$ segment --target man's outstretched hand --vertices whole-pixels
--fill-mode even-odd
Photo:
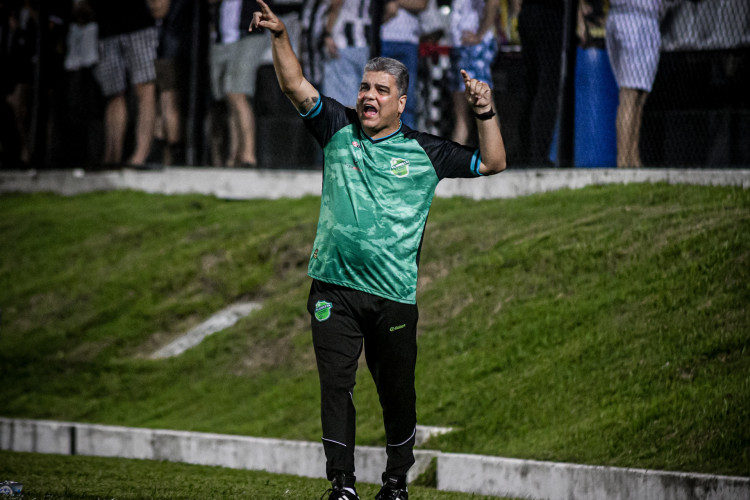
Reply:
[[[260,6],[261,10],[254,13],[252,21],[249,28],[250,32],[257,30],[268,29],[273,35],[278,35],[284,32],[285,26],[271,10],[269,6],[262,0],[257,0],[257,2]]]
[[[468,73],[463,68],[460,72],[464,80],[465,86],[465,95],[469,105],[473,107],[476,113],[483,113],[491,110],[492,106],[492,92],[490,86],[486,83],[469,77]]]

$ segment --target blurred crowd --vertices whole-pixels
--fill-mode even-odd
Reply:
[[[269,164],[268,155],[260,155],[272,135],[261,133],[264,127],[291,135],[299,122],[284,121],[286,110],[273,94],[269,35],[247,31],[254,11],[260,7],[253,0],[0,0],[0,70],[3,98],[0,104],[0,167],[23,168],[28,166],[104,168],[203,165],[244,168],[298,166]],[[275,11],[284,18],[308,79],[323,93],[353,107],[364,64],[373,54],[397,58],[409,67],[411,79],[403,123],[465,144],[476,141],[458,70],[466,69],[472,77],[507,87],[507,82],[494,82],[500,59],[518,60],[523,79],[520,110],[509,124],[501,114],[501,124],[517,133],[516,157],[533,166],[551,166],[559,109],[560,79],[565,20],[565,0],[269,0]],[[660,24],[671,0],[580,0],[576,20],[576,44],[608,53],[620,91],[617,121],[617,166],[640,167],[638,151],[641,116],[659,62]],[[304,161],[315,163],[314,147]]]

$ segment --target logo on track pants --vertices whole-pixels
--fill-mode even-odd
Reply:
[[[315,305],[314,315],[316,319],[320,322],[324,321],[330,318],[331,313],[332,303],[325,301],[318,301]]]

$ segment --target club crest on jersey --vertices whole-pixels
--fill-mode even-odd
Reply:
[[[392,158],[390,162],[390,166],[391,172],[395,176],[400,178],[408,176],[409,172],[409,161],[404,159],[398,158]]]
[[[331,314],[332,303],[325,301],[318,301],[315,305],[314,315],[316,319],[320,322],[324,321],[330,318]]]

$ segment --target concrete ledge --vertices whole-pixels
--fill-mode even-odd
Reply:
[[[193,432],[38,420],[0,418],[0,449],[11,451],[159,460],[288,474],[312,478],[325,477],[325,459],[322,443]],[[379,484],[386,460],[385,448],[357,446],[355,465],[359,482]],[[427,450],[415,450],[417,462],[408,475],[411,481],[424,471],[438,452]]]
[[[229,199],[276,199],[284,197],[318,196],[321,192],[321,172],[306,170],[249,170],[218,168],[169,167],[153,171],[126,169],[104,172],[86,172],[80,169],[69,170],[21,171],[0,171],[0,192],[49,192],[65,195],[74,195],[88,192],[122,189],[132,189],[150,193],[179,194],[197,193]],[[510,198],[565,188],[575,189],[590,185],[621,183],[661,182],[687,184],[750,187],[750,169],[615,169],[605,168],[579,169],[527,169],[509,170],[499,175],[481,179],[444,179],[437,187],[436,196],[443,197],[460,196],[478,200],[500,198]]]
[[[446,179],[440,182],[436,190],[436,195],[441,197],[460,196],[478,200],[516,197],[568,188],[576,189],[591,185],[665,182],[671,184],[685,184],[750,187],[750,169],[707,169],[703,170],[687,169],[643,169],[579,168],[577,169],[544,169],[508,170],[498,175],[482,179]]]
[[[490,495],[557,500],[657,500],[731,500],[750,499],[750,478],[580,465],[439,452],[430,450],[415,450],[417,462],[410,472],[410,481],[422,473],[433,459],[437,459],[438,489]],[[315,478],[324,477],[324,455],[321,443],[205,433],[22,419],[0,418],[0,450],[160,460],[289,474]],[[357,447],[356,468],[358,481],[378,484],[385,464],[385,451],[377,447]]]
[[[21,171],[0,171],[0,192],[50,192],[67,196],[90,192],[129,189],[151,193],[174,194],[198,193],[229,199],[249,199],[256,198],[275,199],[283,197],[299,197],[307,195],[321,195],[321,173],[316,171],[270,170],[249,170],[218,168],[190,168],[170,167],[159,170],[140,170],[128,169],[98,172],[86,172],[80,169],[69,170]]]
[[[441,454],[438,460],[438,489],[455,488],[459,491],[470,492],[481,494],[557,500],[605,499],[612,500],[738,500],[750,498],[750,478],[647,470],[557,463],[455,454]]]

